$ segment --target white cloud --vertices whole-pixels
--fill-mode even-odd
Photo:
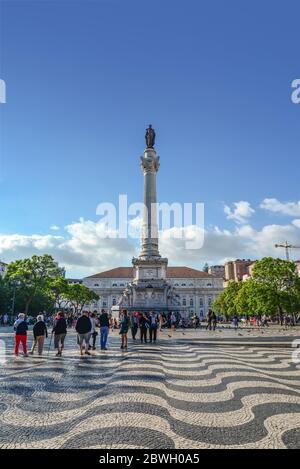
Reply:
[[[292,221],[292,224],[298,228],[300,229],[300,219],[296,219]]]
[[[59,231],[60,229],[60,227],[56,225],[53,225],[49,228],[54,231]]]
[[[232,209],[227,205],[224,206],[224,211],[227,216],[227,219],[231,219],[238,223],[238,224],[242,224],[246,223],[249,218],[255,213],[255,211],[251,206],[249,202],[245,201],[234,202],[234,209]]]
[[[135,246],[126,239],[118,239],[116,233],[110,232],[110,238],[104,236],[105,228],[103,224],[96,222],[80,219],[80,220],[67,226],[65,236],[47,235],[21,235],[17,234],[7,235],[0,235],[0,257],[4,257],[9,261],[15,260],[20,258],[29,257],[34,254],[40,254],[49,253],[62,265],[66,267],[69,275],[76,271],[81,273],[81,275],[86,275],[111,268],[121,265],[128,265],[133,255],[136,255]]]
[[[275,213],[277,213],[294,217],[296,217],[300,216],[300,201],[296,202],[288,202],[284,203],[275,198],[268,198],[264,199],[260,206],[262,209]]]
[[[223,230],[217,227],[209,231],[205,231],[205,238],[203,248],[198,250],[189,250],[185,249],[185,243],[189,236],[190,228],[186,234],[186,238],[180,239],[172,238],[165,236],[161,239],[160,245],[161,253],[168,258],[173,265],[177,263],[189,265],[197,267],[206,261],[211,264],[218,263],[222,263],[227,260],[239,258],[247,258],[258,259],[266,256],[281,257],[285,256],[285,251],[275,248],[275,244],[280,244],[287,240],[296,246],[300,246],[300,222],[299,226],[294,224],[286,225],[266,225],[261,230],[257,230],[249,225],[245,225],[238,227],[232,231],[227,230]],[[297,257],[297,251],[293,251],[294,257]],[[197,229],[194,234],[197,236]]]
[[[77,222],[71,223],[65,229],[64,235],[57,235],[53,234],[43,235],[0,234],[0,257],[8,262],[20,258],[29,257],[34,254],[40,254],[49,253],[62,265],[66,267],[68,276],[78,275],[84,276],[123,265],[130,265],[132,257],[138,255],[138,244],[129,239],[120,239],[116,231],[109,231],[110,238],[103,236],[106,233],[104,223],[81,219]],[[186,249],[187,241],[196,240],[201,244],[203,234],[202,230],[194,226],[182,228],[173,228],[162,233],[160,241],[160,251],[162,255],[169,258],[170,265],[186,265],[198,268],[206,261],[211,264],[222,263],[227,260],[239,258],[260,258],[266,256],[284,257],[284,250],[276,249],[274,245],[278,243],[284,243],[287,239],[292,245],[300,246],[300,219],[295,219],[292,223],[284,225],[273,224],[264,226],[262,229],[258,230],[248,224],[238,226],[232,230],[224,230],[218,227],[205,231],[204,244],[201,249]],[[132,225],[138,225],[137,219]],[[297,257],[297,250],[292,253]]]

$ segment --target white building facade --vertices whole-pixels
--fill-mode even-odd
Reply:
[[[8,266],[6,263],[0,261],[0,277],[4,277],[6,271]]]
[[[180,313],[182,317],[188,318],[196,314],[200,318],[205,318],[209,309],[216,298],[223,290],[223,280],[201,271],[186,267],[167,267],[167,282],[173,287],[180,306],[176,307],[176,311]],[[121,267],[87,277],[83,279],[83,284],[92,290],[99,296],[99,301],[87,306],[93,311],[101,312],[102,309],[108,312],[113,312],[114,308],[119,304],[126,286],[132,282],[133,278],[134,272],[132,267]],[[142,305],[138,310],[143,311]]]

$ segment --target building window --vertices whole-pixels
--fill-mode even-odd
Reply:
[[[99,284],[94,284],[94,287],[99,287]]]
[[[210,296],[208,299],[208,306],[211,307],[212,305],[212,299]]]
[[[113,306],[117,305],[116,304],[116,300],[117,299],[113,298],[112,303]]]
[[[125,284],[124,283],[120,283],[120,287],[125,287]]]
[[[118,284],[114,283],[113,282],[112,287],[117,287],[117,285]]]
[[[182,301],[183,306],[186,306],[186,300],[185,297]]]
[[[193,307],[194,306],[194,302],[192,297],[190,300],[190,307]]]
[[[102,304],[103,307],[107,307],[107,301],[103,301]]]
[[[201,307],[203,307],[203,299],[201,296],[199,300],[200,306]]]
[[[185,287],[187,285],[184,283],[183,282],[182,287]]]

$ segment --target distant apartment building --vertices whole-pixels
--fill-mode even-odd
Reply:
[[[297,271],[299,276],[300,276],[300,260],[299,260],[295,262]]]
[[[8,266],[9,265],[5,263],[0,261],[0,277],[4,277],[6,271]]]
[[[213,276],[220,278],[225,278],[225,266],[223,265],[216,265],[214,266],[210,266],[208,270],[208,273]]]
[[[254,263],[255,262],[249,259],[236,259],[238,260],[226,262],[225,267],[225,280],[226,282],[231,281],[242,281],[251,276],[251,267]]]

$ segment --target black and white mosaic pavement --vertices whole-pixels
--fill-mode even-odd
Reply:
[[[0,375],[0,448],[191,448],[300,448],[300,368],[291,362],[291,349],[265,346],[211,344],[189,339],[178,340],[177,335],[167,339],[166,332],[157,345],[130,344],[127,352],[120,351],[117,332],[110,338],[109,351],[105,352],[95,351],[91,357],[79,358],[74,333],[69,333],[65,355],[62,359],[55,357],[53,351],[42,359],[37,357],[14,360],[10,358],[2,367]],[[7,334],[5,338],[9,353],[13,345],[13,337]]]

